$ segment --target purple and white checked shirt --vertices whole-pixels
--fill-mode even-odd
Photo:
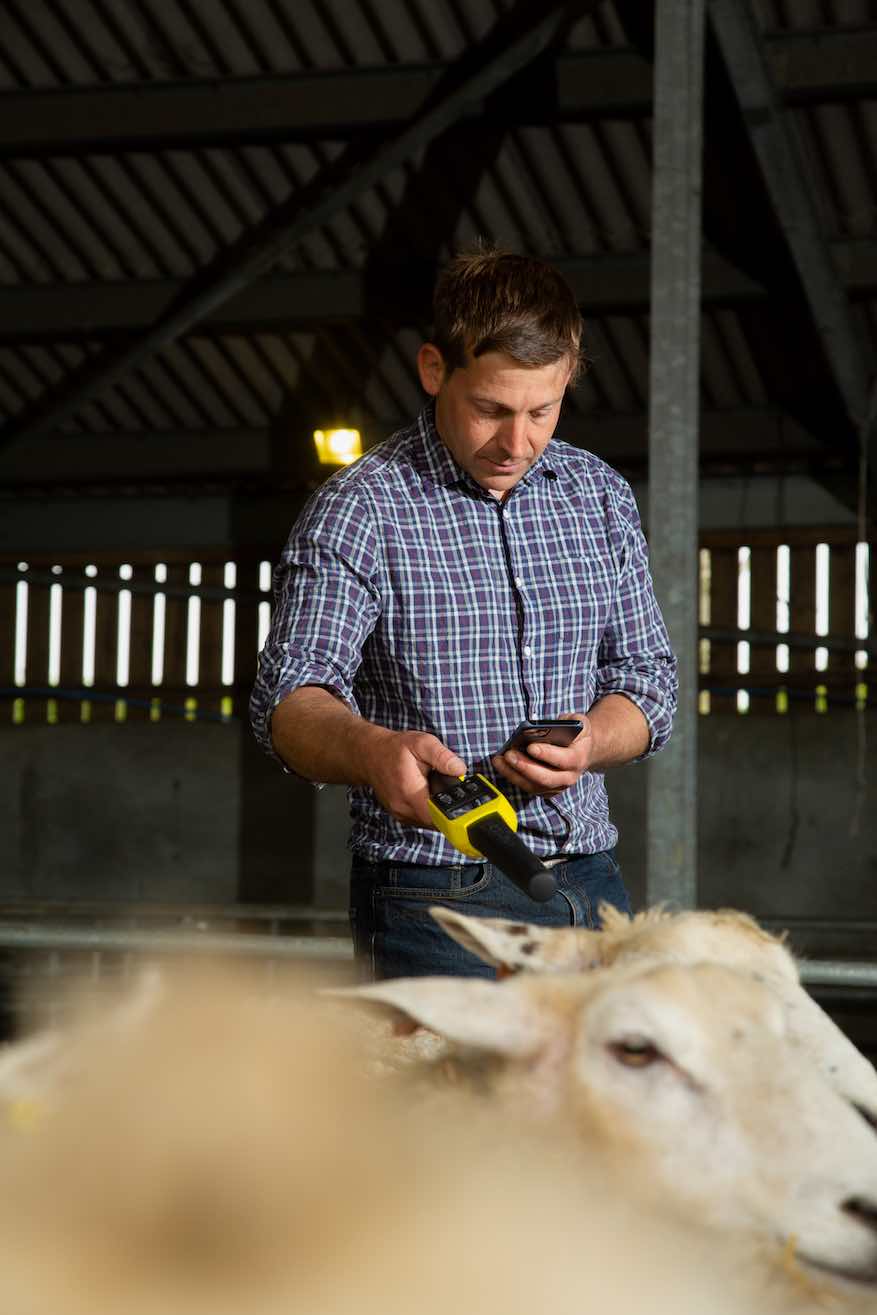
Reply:
[[[608,693],[622,693],[642,710],[650,731],[649,755],[669,738],[676,697],[676,663],[653,591],[636,504],[628,483],[600,459],[555,438],[503,503],[482,489],[459,467],[437,435],[431,403],[413,423],[328,480],[310,499],[294,527],[274,576],[275,609],[250,706],[255,737],[270,754],[270,713],[288,693],[303,685],[327,686],[362,717],[393,730],[418,729],[432,732],[474,769],[497,780],[489,760],[520,721],[587,709]],[[602,773],[589,773],[551,802],[528,795],[503,780],[498,782],[518,812],[522,836],[538,855],[599,852],[615,844]],[[438,833],[402,825],[382,809],[369,788],[349,789],[352,825],[349,847],[366,859],[435,864],[460,862],[459,853]]]

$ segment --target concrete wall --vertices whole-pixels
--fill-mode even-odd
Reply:
[[[0,731],[0,768],[6,787],[0,795],[0,899],[118,899],[160,902],[308,901],[312,888],[314,828],[312,787],[294,783],[262,755],[242,726],[165,720],[161,723],[24,725]]]
[[[275,901],[344,907],[346,883],[346,799],[340,786],[316,791],[289,778],[259,753],[244,726],[164,721],[160,723],[27,725],[0,730],[0,766],[5,786],[0,798],[0,899],[117,899],[194,902]],[[877,762],[872,751],[858,834],[851,829],[856,803],[860,722],[854,712],[834,711],[827,715],[717,717],[700,720],[700,903],[706,906],[734,905],[760,916],[877,919]],[[613,815],[621,831],[619,854],[636,905],[645,900],[644,841],[647,764],[612,772],[609,785]],[[877,720],[867,717],[872,750],[877,744]]]
[[[767,716],[721,716],[699,719],[699,903],[704,907],[734,906],[763,917],[877,920],[877,718],[839,709],[825,715]],[[612,813],[620,829],[619,857],[637,905],[645,902],[646,765],[620,769],[607,776]],[[858,799],[860,729],[867,736],[865,790]],[[859,801],[857,833],[853,828]]]

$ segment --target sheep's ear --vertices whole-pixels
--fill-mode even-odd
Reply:
[[[526,970],[539,973],[586,971],[600,964],[599,943],[600,933],[582,928],[556,928],[492,918],[472,917],[441,906],[431,906],[430,915],[455,941],[487,963],[509,971]]]
[[[440,1034],[452,1042],[511,1057],[524,1057],[536,1053],[550,1038],[550,1021],[545,1012],[522,991],[478,978],[420,977],[391,979],[365,986],[337,989],[327,993],[378,1007],[395,1019],[402,1018]]]

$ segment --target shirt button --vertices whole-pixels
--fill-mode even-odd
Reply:
[[[523,656],[527,657],[531,656],[531,646],[527,645],[523,647]]]
[[[515,580],[516,587],[523,587],[524,581],[522,577],[516,575]]]

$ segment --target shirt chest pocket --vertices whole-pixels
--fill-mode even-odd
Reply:
[[[558,548],[550,557],[533,557],[516,566],[516,582],[519,589],[527,631],[540,639],[545,645],[569,656],[585,657],[595,651],[608,624],[614,592],[614,572],[611,564],[575,549]]]

